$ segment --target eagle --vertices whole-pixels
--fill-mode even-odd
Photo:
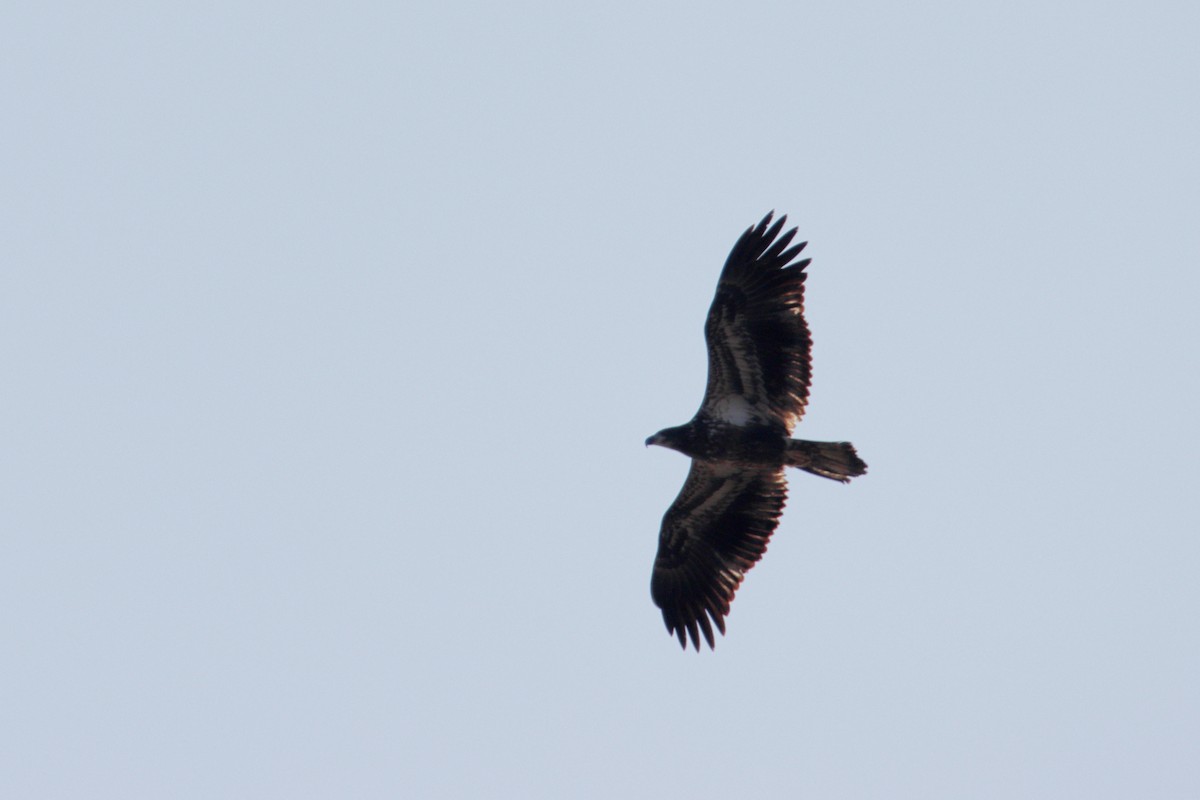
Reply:
[[[689,639],[698,652],[701,637],[714,649],[714,625],[724,636],[726,615],[745,574],[760,560],[779,521],[787,497],[786,466],[844,483],[868,469],[850,442],[817,442],[789,438],[806,407],[811,379],[811,337],[803,313],[805,271],[812,259],[795,260],[808,242],[789,247],[798,232],[795,227],[781,235],[787,216],[772,223],[773,211],[741,235],[725,262],[705,324],[708,359],[707,385],[700,408],[688,424],[661,430],[645,442],[677,450],[693,460],[682,490],[663,517],[651,584],[652,599],[662,612],[666,627],[686,650]]]

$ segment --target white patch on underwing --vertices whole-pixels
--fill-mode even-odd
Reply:
[[[741,395],[731,395],[717,401],[714,405],[713,412],[715,417],[732,425],[743,426],[755,422],[763,422],[762,412]]]

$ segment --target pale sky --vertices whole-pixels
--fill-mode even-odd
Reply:
[[[1200,146],[1200,7],[1193,3],[1042,3],[408,3],[26,4],[9,9],[0,37],[0,85],[5,99],[0,202],[0,634],[6,655],[0,699],[0,796],[31,798],[400,798],[1183,798],[1200,796],[1200,422]],[[813,395],[798,437],[853,440],[871,472],[847,487],[793,472],[788,507],[766,557],[746,578],[715,652],[681,652],[648,596],[659,523],[688,470],[683,455],[642,445],[649,433],[690,419],[705,387],[703,321],[723,259],[738,235],[771,208],[786,214],[809,244],[808,318],[815,339]]]

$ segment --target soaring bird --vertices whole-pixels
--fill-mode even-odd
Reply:
[[[652,599],[661,610],[667,628],[686,650],[688,638],[699,651],[701,633],[710,648],[714,647],[713,625],[724,635],[726,614],[746,573],[760,560],[779,521],[786,499],[785,466],[846,483],[868,469],[849,442],[817,442],[789,438],[806,407],[811,379],[811,338],[803,313],[805,270],[812,259],[795,260],[808,242],[789,247],[798,229],[781,234],[787,216],[771,224],[774,211],[742,234],[725,262],[705,325],[709,367],[706,391],[697,414],[685,425],[664,429],[646,439],[646,444],[672,448],[692,458],[691,468],[680,493],[663,517],[651,584]]]

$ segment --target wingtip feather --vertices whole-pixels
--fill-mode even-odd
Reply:
[[[706,641],[710,649],[715,649],[714,638],[712,627],[710,623],[708,614],[702,612],[699,616],[700,625]]]

